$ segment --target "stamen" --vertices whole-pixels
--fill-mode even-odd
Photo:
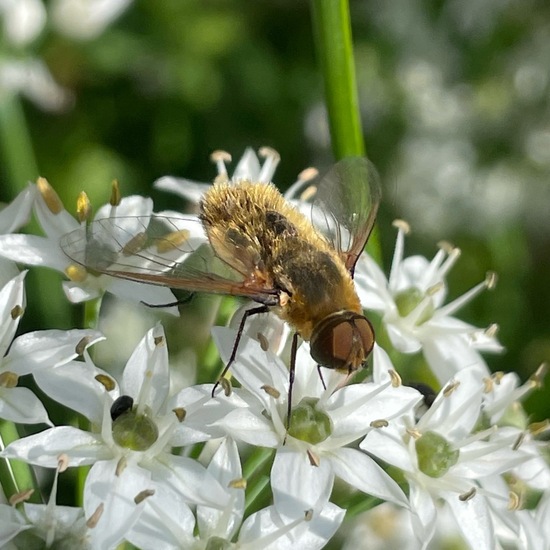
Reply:
[[[117,477],[121,477],[120,476],[126,468],[127,466],[127,461],[126,457],[121,457],[118,462],[116,466],[115,474]]]
[[[314,513],[312,509],[308,509],[310,510],[305,511],[304,518],[307,523],[313,519],[313,513]]]
[[[395,246],[388,282],[390,291],[396,291],[397,280],[403,258],[404,248],[404,238],[410,231],[410,227],[408,223],[402,220],[394,220],[392,225],[398,229],[398,233]]]
[[[466,304],[473,300],[475,297],[488,288],[488,281],[491,282],[495,279],[490,277],[472,288],[461,296],[449,303],[442,307],[438,309],[437,314],[439,316],[449,316],[455,313],[459,309]]]
[[[75,264],[70,264],[64,269],[65,273],[69,279],[73,282],[79,283],[83,282],[87,278],[88,274],[85,268],[79,265]]]
[[[294,199],[297,195],[300,200],[307,201],[316,193],[317,189],[315,185],[310,185],[303,189],[306,184],[314,179],[318,176],[318,170],[312,167],[308,167],[298,174],[298,178],[288,189],[285,193],[285,198]]]
[[[459,496],[459,500],[463,502],[470,500],[475,496],[477,492],[477,488],[473,486],[470,490],[460,495]]]
[[[387,420],[383,419],[378,419],[380,420],[375,420],[370,423],[370,426],[374,428],[384,428],[389,426],[389,422]]]
[[[58,465],[57,469],[59,473],[62,473],[66,471],[69,465],[69,458],[67,454],[63,453],[58,456]]]
[[[103,502],[99,504],[99,505],[94,512],[86,522],[86,526],[90,529],[95,528],[101,517],[103,513],[104,509],[104,504]]]
[[[247,480],[244,478],[238,478],[232,480],[228,483],[228,487],[230,488],[237,489],[246,489],[247,485]]]
[[[179,408],[174,408],[173,411],[176,416],[176,417],[180,423],[184,421],[187,413],[184,407],[177,407]]]
[[[10,312],[11,317],[13,321],[24,314],[24,308],[20,305],[15,305]]]
[[[320,456],[309,449],[307,451],[307,455],[312,466],[319,467],[320,463]]]
[[[227,179],[227,169],[225,163],[231,162],[232,157],[228,152],[221,150],[215,150],[210,156],[211,161],[215,163],[218,171],[218,176],[225,176]]]
[[[391,384],[393,388],[400,387],[402,384],[402,380],[399,374],[393,369],[389,369],[388,372],[389,375],[391,380]]]
[[[77,355],[81,356],[84,352],[92,340],[92,336],[88,336],[84,337],[79,341],[75,347],[75,351]]]
[[[86,222],[91,218],[92,212],[91,204],[87,195],[84,191],[81,191],[77,199],[77,208],[76,206],[77,214],[77,218],[81,223]]]
[[[280,156],[277,151],[270,147],[261,147],[258,152],[259,156],[264,158],[265,161],[261,168],[259,176],[259,182],[267,183],[271,182],[276,168],[280,160]]]
[[[121,194],[118,179],[117,181],[116,179],[112,181],[111,186],[111,194],[109,202],[111,206],[115,207],[120,205],[121,199]]]
[[[526,435],[525,432],[521,432],[518,436],[512,447],[513,452],[518,450],[525,439]]]
[[[494,384],[495,386],[493,379],[490,377],[483,377],[482,381],[484,385],[484,393],[487,394],[491,393],[494,389]]]
[[[103,374],[99,374],[95,376],[95,380],[97,381],[104,386],[104,388],[109,392],[116,388],[116,383],[113,378],[107,375]]]
[[[520,495],[513,491],[509,491],[509,501],[507,507],[508,511],[516,511],[520,509],[521,507],[522,500],[520,496]]]
[[[542,388],[544,379],[548,371],[548,363],[542,363],[538,368],[534,374],[529,378],[529,381],[534,389]]]
[[[448,398],[460,385],[460,381],[452,381],[444,388],[443,393],[444,397]]]
[[[406,433],[414,439],[417,440],[422,436],[421,432],[418,429],[414,428],[407,428],[406,431]]]
[[[63,204],[61,200],[58,195],[45,178],[39,177],[37,180],[37,187],[46,205],[52,214],[56,215],[60,213],[64,208]]]
[[[30,489],[17,493],[13,495],[9,498],[9,503],[11,506],[15,506],[23,502],[26,502],[31,497],[34,492],[34,489]]]
[[[547,431],[550,427],[550,422],[549,418],[539,422],[535,422],[528,425],[528,429],[532,436],[537,436]]]
[[[448,257],[444,262],[439,270],[438,274],[438,278],[443,279],[452,268],[460,256],[461,255],[461,251],[459,248],[455,247],[448,252]]]
[[[7,388],[13,388],[17,386],[19,377],[16,373],[9,371],[4,372],[0,373],[0,387]]]
[[[280,392],[275,388],[266,384],[262,386],[261,385],[261,389],[265,391],[268,395],[276,399],[280,398]]]
[[[155,494],[155,490],[151,489],[145,489],[147,490],[143,490],[134,497],[134,502],[137,506],[138,505],[145,500]]]
[[[269,342],[265,335],[259,332],[257,334],[257,339],[260,344],[261,349],[266,353],[269,349]]]
[[[232,387],[231,383],[227,378],[223,377],[220,381],[220,386],[221,384],[225,396],[228,397],[232,394]]]

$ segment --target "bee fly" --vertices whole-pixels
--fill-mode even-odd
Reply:
[[[249,298],[261,305],[245,311],[225,372],[233,363],[247,318],[252,315],[272,311],[294,328],[291,352],[289,406],[290,410],[298,337],[310,342],[311,356],[319,365],[347,373],[355,371],[366,360],[374,345],[374,332],[371,324],[365,317],[353,283],[354,268],[372,230],[380,198],[380,188],[376,172],[368,160],[351,156],[337,163],[317,186],[311,205],[311,216],[306,216],[284,198],[274,185],[244,180],[234,182],[219,177],[201,200],[199,218],[156,216],[132,219],[130,223],[115,217],[97,221],[63,237],[61,247],[70,258],[90,270],[125,279],[193,291],[227,294]]]

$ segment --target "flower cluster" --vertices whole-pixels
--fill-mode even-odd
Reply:
[[[3,427],[9,423],[46,425],[43,430],[5,443],[0,454],[7,464],[22,462],[56,471],[48,501],[29,503],[32,486],[18,486],[12,470],[0,470],[0,479],[8,502],[0,505],[0,540],[3,545],[37,543],[50,548],[111,549],[126,541],[141,549],[227,548],[316,549],[338,536],[342,547],[355,548],[369,540],[375,548],[421,548],[453,538],[466,547],[488,549],[499,547],[542,548],[550,546],[550,470],[541,437],[548,429],[547,423],[530,424],[519,402],[543,383],[543,366],[523,385],[515,374],[491,373],[480,352],[502,352],[494,325],[482,330],[454,317],[457,310],[495,282],[494,274],[462,296],[446,304],[446,275],[458,258],[459,250],[444,243],[431,261],[419,256],[403,257],[407,224],[397,221],[397,241],[389,278],[368,254],[363,254],[355,268],[355,285],[363,307],[376,315],[379,340],[372,353],[372,366],[356,376],[320,368],[311,357],[308,342],[292,348],[296,369],[290,386],[288,354],[290,330],[270,313],[255,316],[242,328],[216,326],[211,333],[223,364],[230,362],[235,388],[228,380],[180,387],[170,367],[167,340],[162,324],[155,323],[136,346],[120,375],[94,364],[94,345],[105,338],[97,330],[39,331],[14,337],[25,308],[24,272],[13,262],[49,267],[62,273],[68,280],[62,283],[67,299],[76,303],[100,297],[107,291],[126,300],[161,305],[176,301],[169,289],[102,274],[90,258],[100,250],[105,266],[119,262],[107,237],[113,238],[129,266],[163,272],[162,252],[178,267],[193,255],[174,246],[176,235],[193,241],[192,251],[208,241],[196,216],[167,212],[155,213],[151,199],[136,196],[121,198],[115,185],[110,202],[98,210],[93,222],[85,195],[80,196],[76,219],[69,214],[48,182],[40,178],[0,213],[0,347],[0,415]],[[280,157],[267,147],[258,156],[248,148],[231,177],[227,171],[228,154],[214,153],[219,180],[270,183]],[[398,372],[391,359],[413,357],[421,353],[439,387],[408,381],[406,369]],[[56,505],[58,487],[66,468],[76,468],[83,484],[75,507]],[[165,176],[155,184],[196,204],[209,186]],[[315,170],[305,170],[284,197],[303,212],[312,212],[307,197]],[[141,240],[160,219],[177,228],[151,256]],[[45,395],[68,411],[65,425],[51,421],[39,395]],[[15,233],[28,219],[32,210],[46,236]],[[20,384],[21,377],[30,375],[36,393]],[[84,237],[96,248],[78,251]],[[132,263],[137,249],[140,263]]]

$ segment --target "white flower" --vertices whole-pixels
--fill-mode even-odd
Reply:
[[[494,549],[494,530],[486,495],[479,485],[480,478],[498,475],[525,461],[525,454],[513,448],[514,439],[488,440],[494,429],[476,433],[474,429],[480,418],[484,387],[477,368],[473,367],[459,372],[454,378],[439,394],[431,406],[416,423],[413,416],[405,416],[385,428],[370,432],[359,446],[373,455],[402,470],[409,484],[409,497],[413,514],[413,529],[418,540],[426,545],[434,533],[438,516],[438,502],[442,499],[449,506],[466,541],[474,548]]]
[[[3,25],[4,35],[8,40],[9,43],[19,47],[27,45],[35,39],[42,31],[46,22],[46,10],[41,0],[0,0],[0,14],[3,18]]]
[[[12,202],[5,206],[0,211],[0,235],[10,233],[19,229],[27,223],[30,217],[31,211],[34,201],[36,189],[34,185],[29,185],[22,190]],[[16,276],[19,272],[14,262],[0,258],[0,285],[5,284],[9,280]]]
[[[24,334],[12,341],[25,308],[24,278],[27,272],[23,272],[7,283],[0,292],[0,418],[19,423],[45,423],[51,425],[46,411],[40,400],[27,388],[17,386],[19,377],[28,374],[37,375],[40,371],[49,369],[68,362],[84,352],[85,348],[101,338],[99,332],[88,330],[73,330],[68,332],[53,330],[40,331]]]
[[[310,518],[304,514],[295,519],[284,517],[272,506],[255,513],[242,522],[244,513],[244,492],[245,482],[242,478],[242,472],[237,447],[232,438],[226,438],[221,441],[207,469],[228,492],[229,498],[225,507],[220,509],[202,505],[196,507],[196,520],[187,504],[181,501],[176,509],[157,492],[146,500],[145,509],[140,519],[126,539],[143,550],[156,550],[160,545],[167,550],[209,548],[214,545],[218,547],[228,547],[238,531],[238,539],[234,546],[242,550],[289,548],[293,546],[306,550],[321,549],[334,533],[344,517],[344,510],[330,503]]]
[[[392,387],[389,381],[380,384],[366,383],[336,388],[346,380],[344,375],[323,369],[327,390],[323,388],[315,362],[311,359],[307,345],[300,346],[297,354],[290,427],[287,434],[287,413],[289,382],[289,371],[279,358],[268,350],[264,351],[258,342],[243,336],[231,371],[249,393],[254,396],[256,403],[248,408],[235,409],[214,425],[225,428],[229,435],[256,446],[271,447],[277,450],[271,474],[271,482],[276,510],[295,518],[305,510],[323,508],[329,498],[335,476],[340,478],[362,491],[405,506],[405,498],[400,488],[368,455],[348,446],[372,429],[371,423],[383,422],[409,411],[421,396],[414,390],[403,387]],[[216,327],[212,332],[223,360],[227,361],[232,349],[236,334],[233,330]]]
[[[79,40],[91,40],[98,37],[106,28],[125,11],[132,2],[132,0],[54,0],[51,10],[51,15],[52,21],[59,31],[66,35]]]
[[[9,540],[14,540],[18,547],[29,544],[29,538],[27,534],[21,537],[25,540],[18,540],[17,535],[24,531],[29,531],[32,538],[43,541],[45,548],[52,548],[54,543],[57,550],[87,550],[92,548],[89,542],[89,529],[94,522],[86,522],[83,510],[77,507],[61,506],[56,505],[57,490],[59,473],[65,471],[66,467],[65,457],[61,456],[58,461],[58,465],[48,503],[44,504],[36,504],[24,502],[22,513],[14,507],[0,504],[0,517],[4,520],[0,522],[0,544],[4,545]]]
[[[77,303],[98,297],[106,290],[124,299],[135,301],[141,301],[151,304],[165,304],[177,301],[172,292],[167,288],[119,279],[105,275],[95,275],[86,271],[82,266],[76,264],[68,258],[60,247],[59,241],[62,236],[80,228],[81,224],[66,211],[57,194],[45,179],[39,178],[37,185],[38,191],[35,203],[35,213],[47,237],[21,234],[0,235],[0,256],[29,265],[35,265],[49,267],[61,272],[71,280],[63,282],[64,293],[71,302]],[[154,206],[151,199],[138,196],[124,197],[117,206],[105,205],[98,210],[95,219],[115,217],[120,218],[117,222],[121,235],[126,229],[126,239],[130,239],[136,233],[134,217],[139,216],[150,218]],[[176,308],[168,308],[169,313],[177,313]]]
[[[91,421],[93,431],[89,432],[68,426],[56,427],[14,442],[5,449],[2,456],[20,459],[35,465],[55,467],[59,454],[67,454],[70,466],[93,465],[86,480],[84,491],[84,510],[88,519],[102,506],[103,512],[98,521],[98,526],[91,534],[96,548],[108,548],[118,543],[138,519],[143,507],[136,504],[135,497],[144,491],[160,490],[175,500],[182,498],[189,502],[219,506],[226,505],[227,495],[221,486],[200,464],[189,458],[170,454],[170,439],[185,412],[168,410],[169,370],[167,353],[163,329],[159,326],[148,332],[145,338],[138,344],[123,373],[121,387],[107,374],[89,364],[73,362],[35,376],[36,383],[55,400],[81,413]]]
[[[495,276],[491,274],[482,282],[460,297],[444,305],[447,292],[445,277],[460,255],[460,251],[447,245],[442,246],[431,262],[420,256],[403,257],[405,235],[409,230],[407,224],[400,221],[395,223],[398,233],[390,274],[388,280],[374,260],[365,253],[360,257],[355,270],[355,283],[361,302],[365,308],[379,312],[392,345],[401,353],[414,353],[421,350],[434,373],[442,384],[463,368],[476,364],[486,377],[490,374],[480,355],[479,351],[499,352],[503,349],[496,339],[494,326],[481,330],[452,316],[458,310],[485,289],[494,286]]]

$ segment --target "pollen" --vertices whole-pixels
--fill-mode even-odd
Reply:
[[[58,195],[45,178],[39,177],[37,180],[37,187],[45,203],[48,208],[54,215],[58,214],[65,209],[62,202]]]
[[[406,221],[399,219],[397,219],[392,222],[392,226],[403,232],[407,236],[410,232],[410,226]]]
[[[189,230],[185,229],[175,231],[167,234],[160,239],[157,244],[157,251],[160,253],[165,253],[174,250],[180,249],[180,246],[188,241],[190,234]]]
[[[77,283],[81,283],[84,282],[88,275],[88,274],[85,268],[79,265],[75,264],[71,264],[65,268],[65,273],[70,280]]]
[[[85,350],[92,340],[90,336],[85,336],[87,337],[84,337],[79,341],[75,347],[75,351],[79,356],[83,354]]]
[[[8,371],[6,371],[0,374],[0,387],[7,388],[12,388],[16,387],[18,382],[19,376],[15,373]]]
[[[122,250],[122,254],[125,256],[131,256],[141,251],[145,246],[148,240],[146,232],[140,232],[130,239],[125,245]]]
[[[92,212],[91,204],[87,195],[84,191],[81,191],[77,199],[77,215],[78,219],[81,223],[89,220],[91,216]]]

